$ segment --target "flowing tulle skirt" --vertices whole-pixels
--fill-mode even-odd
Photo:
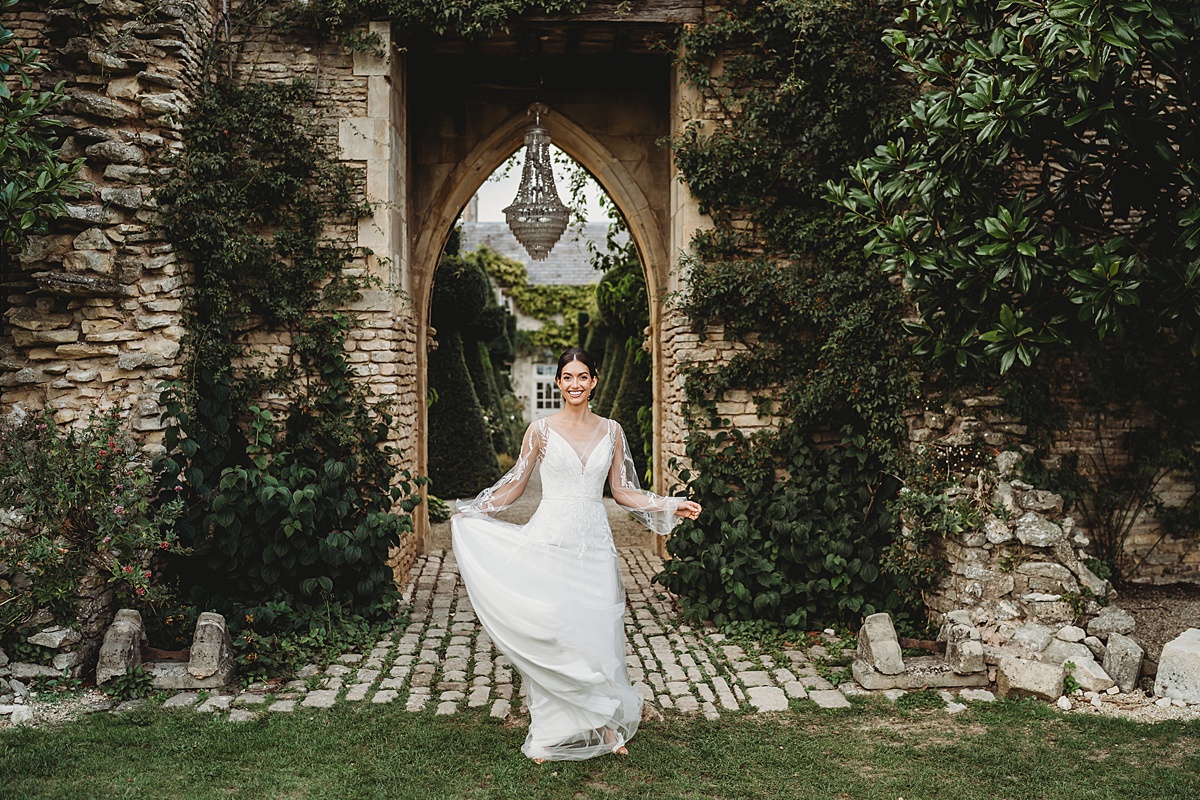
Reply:
[[[624,590],[602,501],[544,498],[537,511],[524,527],[485,517],[461,517],[452,522],[453,549],[474,608],[484,630],[520,673],[530,714],[530,729],[522,750],[528,757],[552,760],[581,760],[612,751],[634,736],[641,716],[642,697],[630,685],[625,665]]]

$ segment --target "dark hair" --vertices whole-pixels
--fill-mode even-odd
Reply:
[[[555,375],[556,380],[561,378],[562,370],[571,362],[578,361],[584,364],[588,369],[592,377],[596,377],[598,374],[593,358],[584,350],[578,347],[571,347],[564,351],[559,358]]]
[[[575,361],[582,362],[588,369],[590,374],[594,379],[598,374],[593,358],[584,349],[577,347],[571,347],[563,352],[558,361],[555,378],[557,380],[561,379],[562,372],[565,366]],[[589,394],[588,400],[594,399],[595,393],[594,388]]]

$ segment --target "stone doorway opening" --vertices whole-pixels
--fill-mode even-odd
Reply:
[[[655,485],[663,484],[661,396],[668,377],[663,367],[663,322],[666,294],[676,288],[675,254],[685,248],[673,205],[680,205],[666,139],[679,123],[679,88],[671,42],[676,22],[557,21],[546,19],[525,21],[506,34],[475,42],[448,36],[413,36],[404,50],[403,101],[406,170],[407,247],[405,283],[415,319],[417,399],[429,400],[429,353],[437,335],[431,331],[434,275],[460,214],[484,181],[520,147],[531,121],[526,111],[535,100],[550,107],[541,120],[555,144],[591,174],[620,211],[643,269],[648,299],[647,348],[650,352],[653,418],[651,432]],[[419,402],[414,442],[419,471],[429,465],[429,406]],[[428,526],[418,528],[422,541],[428,536]]]

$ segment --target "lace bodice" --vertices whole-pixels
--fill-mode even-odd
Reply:
[[[495,484],[470,501],[459,501],[458,510],[468,516],[490,515],[507,508],[521,496],[535,465],[539,464],[544,500],[602,501],[604,482],[608,479],[614,499],[654,532],[665,536],[678,520],[673,513],[686,498],[664,497],[640,490],[635,468],[623,430],[616,421],[601,418],[596,428],[577,438],[572,438],[559,431],[547,418],[528,426],[516,465]]]

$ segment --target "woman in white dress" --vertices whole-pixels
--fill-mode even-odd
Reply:
[[[603,498],[604,481],[609,481],[613,498],[659,535],[668,534],[678,518],[698,518],[700,505],[684,498],[662,497],[639,490],[635,468],[623,431],[617,423],[592,413],[588,405],[598,380],[593,360],[581,348],[570,348],[560,357],[555,381],[564,398],[563,410],[528,427],[517,463],[501,480],[469,502],[461,500],[451,524],[454,552],[475,611],[485,631],[521,675],[531,723],[522,751],[534,761],[587,759],[608,752],[624,754],[641,718],[642,698],[629,682],[625,664],[624,590]],[[493,519],[489,516],[511,505],[522,494],[534,467],[540,462],[543,495],[536,511],[523,527]]]

